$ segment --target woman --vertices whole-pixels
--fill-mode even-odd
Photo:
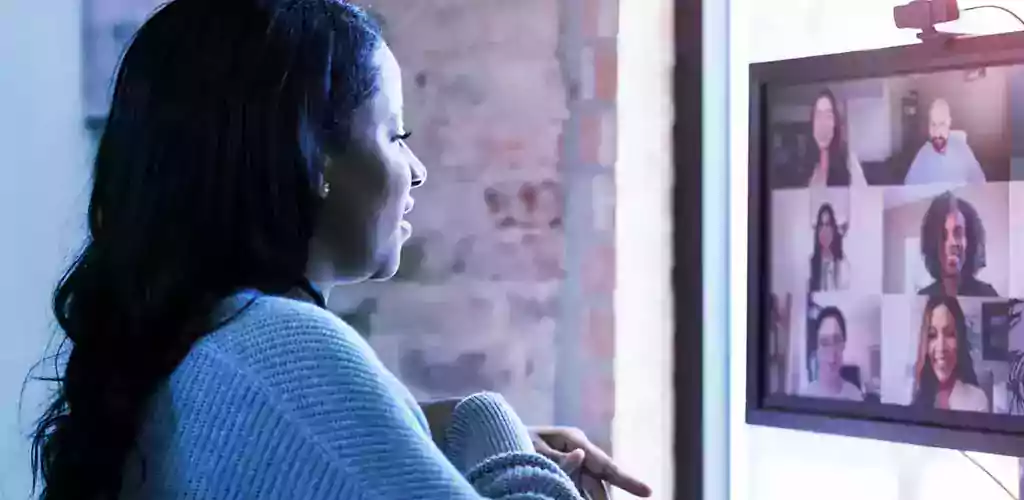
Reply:
[[[859,401],[864,401],[863,393],[859,388],[842,378],[841,371],[844,364],[844,354],[847,337],[847,328],[844,316],[838,308],[830,306],[822,309],[810,328],[808,341],[817,370],[817,375],[804,392],[804,396],[810,397]]]
[[[34,471],[41,476],[44,499],[172,499],[183,498],[310,499],[489,498],[576,499],[576,488],[555,462],[537,453],[526,428],[502,397],[485,393],[421,408],[356,333],[325,309],[326,294],[334,285],[391,278],[412,227],[402,217],[414,207],[410,190],[424,183],[427,171],[405,144],[400,69],[372,20],[358,8],[336,0],[174,0],[145,23],[128,48],[118,73],[108,122],[98,148],[88,218],[90,241],[55,291],[54,313],[69,341],[56,397],[39,423],[34,438]],[[580,434],[556,429],[544,434],[552,446],[572,453],[543,449],[566,467],[622,483],[613,465]]]
[[[967,334],[967,325],[964,314],[956,298],[942,295],[929,296],[923,313],[917,360],[915,366],[915,389],[912,405],[918,407],[964,411],[989,412],[989,402],[985,393],[979,388],[970,353],[971,349]]]
[[[815,229],[816,241],[810,264],[810,288],[812,292],[822,292],[844,290],[849,287],[849,263],[845,256],[843,249],[843,235],[836,221],[834,210],[830,204],[826,203],[820,207],[817,215]]]
[[[849,148],[843,133],[843,122],[834,94],[827,89],[821,92],[816,99],[811,114],[811,126],[816,155],[813,159],[813,163],[808,182],[809,187],[858,186],[865,186],[866,182],[860,163],[854,154]]]

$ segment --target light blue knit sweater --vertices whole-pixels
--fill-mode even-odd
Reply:
[[[228,299],[217,314],[221,318],[235,317],[196,345],[152,400],[139,437],[138,451],[128,460],[122,499],[296,499],[437,500],[482,498],[537,500],[580,498],[570,480],[554,463],[535,453],[524,425],[501,397],[490,393],[471,396],[456,406],[442,450],[434,444],[423,413],[406,388],[384,367],[364,340],[337,317],[312,305],[291,299],[246,292]]]

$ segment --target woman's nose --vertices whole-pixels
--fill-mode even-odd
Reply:
[[[410,152],[411,158],[410,169],[411,167],[411,187],[416,188],[422,186],[425,182],[427,178],[427,169],[414,153]]]

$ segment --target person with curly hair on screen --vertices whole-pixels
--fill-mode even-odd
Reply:
[[[989,297],[995,297],[999,295],[991,285],[975,278],[983,265],[984,231],[981,219],[974,207],[966,201],[947,192],[933,199],[923,219],[920,238],[921,250],[925,265],[934,282],[919,291],[919,295],[935,295]]]
[[[931,296],[923,310],[915,369],[915,387],[912,404],[916,407],[963,411],[989,412],[989,402],[985,393],[979,386],[970,353],[971,347],[968,338],[968,327],[964,313],[957,299],[950,296]]]

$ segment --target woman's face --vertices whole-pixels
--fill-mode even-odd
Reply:
[[[342,154],[331,156],[324,175],[329,187],[324,204],[324,210],[311,246],[314,255],[311,261],[330,266],[330,269],[313,269],[310,273],[335,281],[383,280],[393,277],[399,267],[401,247],[411,234],[412,227],[403,217],[414,207],[410,191],[425,181],[427,170],[404,142],[403,101],[400,68],[390,49],[382,42],[375,55],[375,63],[379,66],[378,92],[354,112],[349,145]]]
[[[834,238],[835,226],[830,212],[826,211],[822,211],[819,217],[818,226],[818,241],[821,248],[826,250],[830,249]]]
[[[836,119],[835,112],[831,100],[824,96],[820,96],[815,103],[812,121],[813,123],[813,133],[815,141],[819,148],[823,150],[827,149],[831,144],[834,138]]]
[[[824,319],[819,326],[818,335],[818,344],[816,353],[820,374],[823,380],[837,380],[840,376],[840,371],[843,364],[843,355],[845,348],[845,342],[840,323],[835,318],[830,316]]]
[[[939,305],[932,310],[929,320],[927,351],[934,373],[941,384],[950,380],[954,373],[957,365],[957,336],[955,320],[953,315],[945,305]]]

